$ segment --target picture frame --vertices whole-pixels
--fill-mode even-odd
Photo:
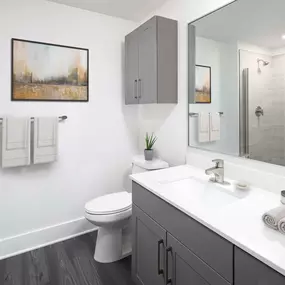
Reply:
[[[11,101],[26,101],[59,102],[89,102],[89,49],[43,42],[32,41],[23,39],[11,38]]]
[[[196,77],[195,88],[195,103],[204,104],[210,104],[211,102],[211,68],[210,66],[200,65],[196,65],[195,73]]]

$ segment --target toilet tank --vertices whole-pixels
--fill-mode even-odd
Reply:
[[[147,161],[144,159],[144,155],[138,155],[133,158],[132,165],[132,174],[141,173],[149,171],[157,170],[167,168],[169,167],[169,164],[166,162],[158,158],[155,158],[151,161]]]
[[[144,156],[145,155],[140,155],[133,157],[131,168],[130,167],[126,176],[124,176],[124,184],[123,188],[125,192],[126,191],[130,193],[132,192],[132,182],[130,178],[129,177],[130,174],[134,174],[161,169],[168,168],[169,164],[161,159],[155,158],[151,161],[145,161]]]

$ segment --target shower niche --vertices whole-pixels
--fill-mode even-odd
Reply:
[[[188,134],[189,145],[198,148],[285,166],[285,19],[283,13],[285,6],[285,1],[281,0],[240,0],[232,3],[200,19],[189,24],[189,59]],[[197,104],[193,99],[195,95],[198,76],[195,72],[195,65],[205,65],[211,67],[211,95],[212,99],[210,104]],[[216,141],[199,141],[199,134],[204,130],[201,126],[203,114],[212,114],[222,112],[219,125],[220,139]],[[208,126],[211,128],[211,119]]]

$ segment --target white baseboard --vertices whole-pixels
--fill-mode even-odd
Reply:
[[[0,260],[13,256],[39,248],[55,243],[78,236],[83,234],[97,230],[98,228],[89,222],[83,217],[63,223],[39,229],[18,235],[3,239],[0,239]]]

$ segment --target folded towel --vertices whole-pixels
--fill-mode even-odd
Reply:
[[[285,234],[285,218],[282,218],[278,223],[278,230],[283,234]]]
[[[199,113],[198,128],[198,138],[199,142],[209,142],[210,138],[209,118],[209,114],[207,113]]]
[[[35,118],[34,122],[33,137],[33,145],[32,149],[33,155],[32,154],[34,164],[47,163],[53,162],[57,160],[58,148],[58,117],[50,117],[52,118],[44,117]]]
[[[21,166],[30,165],[30,146],[31,118],[19,118],[9,117],[3,119],[2,126],[2,139],[1,143],[2,145],[1,149],[2,153],[1,152],[2,167],[4,168]]]
[[[273,230],[278,230],[278,223],[279,223],[281,219],[285,218],[285,206],[280,206],[278,207],[273,209],[265,213],[262,218],[265,224],[270,228],[275,229]]]

